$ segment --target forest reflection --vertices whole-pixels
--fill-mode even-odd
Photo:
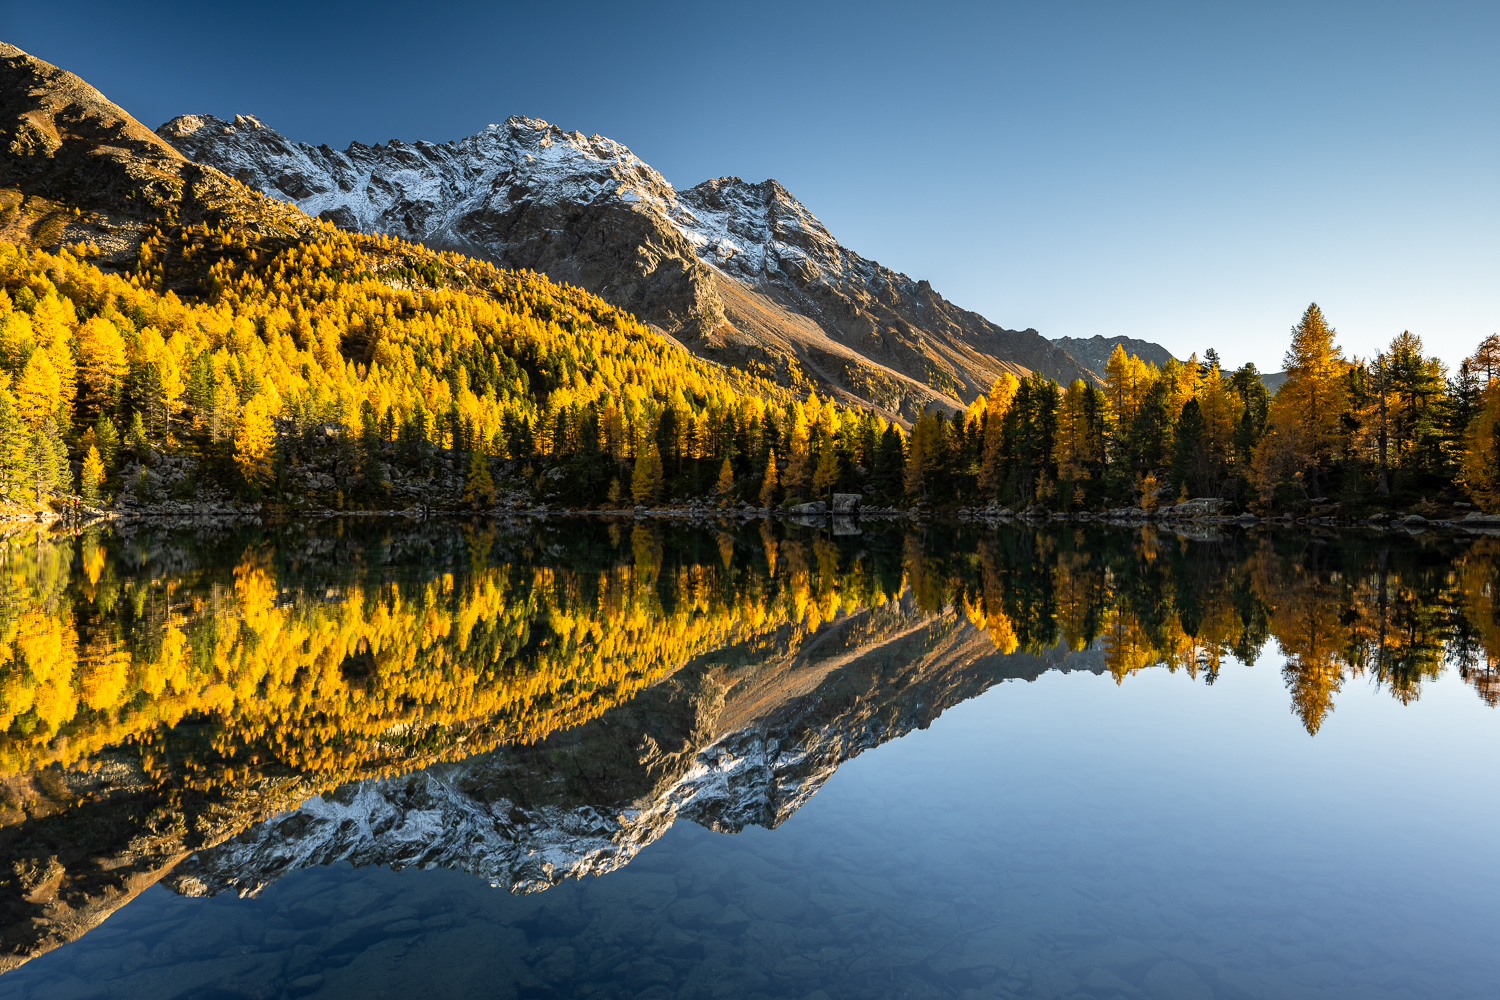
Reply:
[[[254,774],[291,773],[342,780],[474,753],[502,742],[533,741],[602,713],[701,653],[728,645],[794,646],[832,619],[901,600],[928,612],[959,611],[1002,652],[1096,648],[1118,681],[1151,666],[1182,671],[1211,684],[1229,659],[1253,665],[1274,639],[1294,711],[1311,734],[1319,731],[1348,681],[1366,677],[1405,703],[1418,699],[1424,682],[1454,668],[1492,707],[1500,698],[1500,634],[1494,597],[1500,542],[1491,537],[1451,540],[1397,534],[1326,537],[1235,533],[1196,541],[1166,533],[1048,525],[995,530],[956,525],[874,528],[854,537],[761,522],[721,529],[578,520],[521,527],[340,523],[214,531],[92,532],[69,538],[13,531],[0,549],[0,773],[16,775],[83,765],[107,747],[131,746],[145,772],[186,788],[221,786]],[[11,784],[4,807],[22,810],[26,793]]]

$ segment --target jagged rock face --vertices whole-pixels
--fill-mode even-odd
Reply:
[[[1023,376],[1033,370],[1065,382],[1094,375],[1033,330],[1009,331],[942,298],[926,280],[918,281],[867,259],[838,243],[821,222],[774,179],[753,185],[733,176],[708,181],[679,194],[677,222],[706,262],[796,314],[813,319],[828,339],[801,337],[784,323],[780,332],[799,348],[798,355],[824,380],[884,407],[912,414],[930,401],[955,408],[987,390],[1001,371]],[[737,307],[733,296],[726,296],[727,317],[740,329],[739,347],[755,346],[743,333],[756,328],[754,309]]]
[[[174,117],[158,133],[194,161],[211,164],[249,185],[349,229],[385,233],[490,260],[508,268],[536,270],[602,294],[608,300],[669,331],[692,331],[721,322],[711,277],[680,231],[662,221],[672,212],[676,196],[670,184],[621,144],[601,137],[568,132],[542,121],[517,116],[460,140],[441,144],[394,141],[373,146],[355,143],[342,152],[290,141],[252,116],[240,115],[232,122],[205,115]]]
[[[794,383],[806,377],[826,391],[910,415],[932,402],[952,410],[987,389],[998,373],[1037,371],[1065,382],[1094,374],[1033,330],[1009,331],[944,300],[929,284],[892,271],[840,245],[812,213],[773,179],[755,184],[731,177],[713,179],[681,193],[620,143],[519,116],[452,143],[353,144],[342,152],[290,141],[250,115],[231,122],[204,114],[174,118],[157,131],[183,153],[349,229],[388,233],[571,281],[675,335],[708,358],[774,373]]]

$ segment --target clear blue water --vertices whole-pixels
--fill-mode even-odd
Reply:
[[[944,713],[935,724],[852,759],[781,828],[720,835],[682,821],[620,871],[516,897],[460,872],[327,866],[291,873],[253,898],[184,898],[155,887],[89,934],[0,978],[0,999],[429,997],[848,998],[860,997],[1193,998],[1456,998],[1500,996],[1499,719],[1451,672],[1425,685],[1419,702],[1404,706],[1361,679],[1350,680],[1315,738],[1290,711],[1277,657],[1269,650],[1256,666],[1228,665],[1212,687],[1157,668],[1124,680],[1082,672],[1003,684]]]

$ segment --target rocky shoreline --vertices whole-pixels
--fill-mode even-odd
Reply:
[[[612,509],[576,509],[558,505],[515,503],[477,510],[416,506],[399,509],[278,508],[231,500],[168,501],[111,508],[66,505],[61,509],[13,507],[0,511],[0,522],[41,523],[71,531],[111,523],[215,520],[219,522],[250,524],[272,519],[383,517],[417,520],[440,517],[536,518],[550,516],[595,516],[711,523],[730,520],[781,519],[808,526],[831,525],[835,533],[857,533],[860,521],[903,521],[954,520],[1000,524],[1022,522],[1063,521],[1121,525],[1156,524],[1166,525],[1307,526],[1405,530],[1454,529],[1500,534],[1500,515],[1473,511],[1446,517],[1383,511],[1368,517],[1343,517],[1331,514],[1316,515],[1228,513],[1229,501],[1203,497],[1150,510],[1134,506],[1103,511],[1056,512],[1033,507],[1019,510],[992,505],[985,507],[929,508],[921,504],[905,508],[862,505],[856,495],[836,495],[832,506],[819,501],[784,507],[764,507],[748,503],[717,505],[704,502],[649,507],[642,505]]]

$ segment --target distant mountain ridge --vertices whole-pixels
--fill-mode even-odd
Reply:
[[[454,142],[353,143],[343,151],[291,141],[252,116],[187,115],[170,120],[157,133],[191,160],[218,168],[249,185],[347,228],[387,233],[573,282],[656,325],[706,357],[909,416],[930,403],[953,409],[986,391],[1000,372],[1039,372],[1064,383],[1101,374],[1037,332],[1005,329],[944,299],[927,283],[890,270],[842,246],[810,211],[774,180],[752,183],[724,176],[680,192],[623,145],[608,138],[567,131],[538,119],[516,117]]]
[[[1096,336],[1089,338],[1075,338],[1069,337],[1053,338],[1052,342],[1060,348],[1066,351],[1080,363],[1099,375],[1103,375],[1109,358],[1117,346],[1123,347],[1126,352],[1160,368],[1174,356],[1159,344],[1123,336],[1110,337]],[[1262,373],[1260,379],[1270,393],[1275,394],[1286,380],[1286,371]]]
[[[1077,338],[1069,337],[1053,338],[1052,342],[1075,358],[1082,365],[1101,376],[1104,374],[1108,360],[1117,346],[1122,347],[1126,352],[1160,368],[1173,358],[1172,354],[1159,344],[1123,336],[1108,337],[1096,335],[1090,338]]]

